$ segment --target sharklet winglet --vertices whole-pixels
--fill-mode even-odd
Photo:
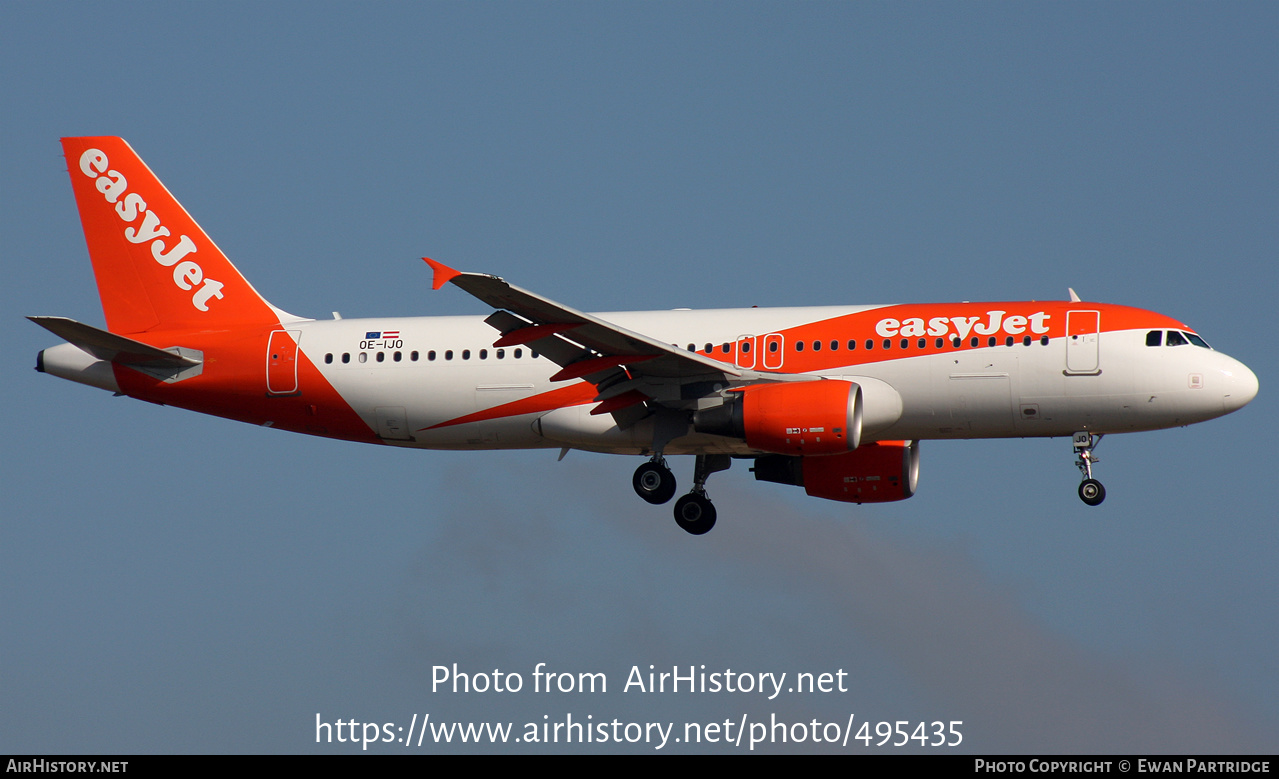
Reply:
[[[437,290],[454,278],[462,274],[461,272],[437,261],[424,257],[423,259],[433,270],[433,290]]]

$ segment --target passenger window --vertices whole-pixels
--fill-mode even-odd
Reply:
[[[866,350],[873,350],[874,346],[874,341],[871,339],[866,339],[865,346]]]
[[[821,347],[821,342],[815,340],[813,343],[813,351],[820,351]]]
[[[376,353],[376,362],[383,362],[385,359],[385,353],[380,351]]]
[[[956,348],[960,347],[962,343],[962,339],[958,336],[954,336],[952,340],[952,346]]]
[[[973,348],[979,346],[979,338],[975,336],[970,339],[970,344]]]
[[[771,353],[775,353],[778,351],[779,345],[777,341],[770,341],[768,345],[769,351]]]
[[[830,343],[830,349],[833,351],[838,350],[839,346],[839,342],[836,340],[832,340]]]
[[[1030,336],[1028,335],[1027,335],[1023,337],[1023,344],[1024,346],[1028,346],[1030,345],[1032,340]]]
[[[410,360],[415,362],[419,360],[419,351],[412,351],[410,354]]]
[[[905,338],[901,338],[900,347],[904,349],[908,348],[909,344],[909,340]]]
[[[850,350],[855,350],[857,347],[857,342],[851,338],[847,343],[847,348]]]
[[[925,338],[920,338],[918,341],[918,347],[922,349],[926,347],[927,341]]]
[[[890,349],[892,343],[891,339],[884,339],[882,344],[884,349]]]
[[[749,342],[743,341],[740,347],[743,354],[750,352],[750,346],[751,346]]]
[[[395,351],[393,354],[393,360],[396,362],[400,362],[402,359],[402,353],[399,351]]]
[[[935,348],[942,348],[944,344],[944,338],[938,337],[935,341]]]
[[[452,350],[446,350],[443,358],[447,361],[452,361],[454,354]]]
[[[1045,346],[1049,345],[1049,338],[1047,335],[1043,335],[1040,340],[1041,345]]]
[[[500,348],[495,351],[495,357],[500,360],[500,359],[504,359],[505,355],[505,350]]]
[[[361,352],[358,356],[358,360],[361,364],[367,362],[367,353]]]
[[[730,344],[724,342],[721,347],[722,353],[727,354],[730,352]]]
[[[518,348],[514,350],[514,359],[518,359],[522,357],[522,349]]]
[[[1006,337],[1005,341],[1005,345],[1009,347],[1013,346],[1014,340],[1011,335]]]
[[[329,353],[325,355],[325,363],[330,365],[333,361],[333,354]]]
[[[479,359],[483,360],[487,359],[488,354],[486,349],[481,349],[479,353]]]
[[[710,354],[713,350],[713,345],[710,343],[706,343],[704,347],[705,354]]]
[[[1188,341],[1184,338],[1180,332],[1171,330],[1167,332],[1166,346],[1188,345]]]
[[[997,342],[997,338],[993,336],[988,338],[988,347],[992,347],[996,346]]]
[[[437,356],[435,350],[429,350],[427,356],[428,361],[435,361]]]
[[[1147,332],[1146,339],[1146,345],[1149,347],[1157,347],[1162,345],[1162,331],[1158,330]]]
[[[462,350],[462,360],[469,360],[471,354],[469,349]]]
[[[797,340],[795,343],[795,350],[798,352],[802,352],[804,349],[804,342]]]
[[[348,364],[350,361],[350,357],[349,353],[343,353],[341,360],[342,364]]]

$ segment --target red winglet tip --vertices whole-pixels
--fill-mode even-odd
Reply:
[[[462,273],[461,272],[432,259],[424,257],[423,259],[433,270],[433,290],[437,290],[454,278]]]

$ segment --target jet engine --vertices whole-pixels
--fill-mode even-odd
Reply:
[[[722,405],[697,411],[694,415],[694,428],[697,432],[742,439],[755,450],[788,455],[836,455],[858,449],[862,425],[862,396],[859,384],[842,380],[815,380],[751,385],[731,390]]]
[[[865,503],[898,501],[911,497],[916,490],[919,470],[919,441],[884,441],[862,445],[854,451],[824,456],[797,456],[770,455],[756,458],[753,470],[756,479],[805,487],[807,495],[843,502]]]

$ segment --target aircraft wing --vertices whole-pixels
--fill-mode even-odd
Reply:
[[[600,404],[591,413],[613,412],[621,425],[636,414],[634,409],[623,418],[616,413],[646,401],[679,408],[716,388],[751,381],[777,381],[789,378],[770,373],[763,374],[692,352],[627,329],[523,289],[492,275],[460,272],[434,260],[423,258],[434,270],[434,290],[450,282],[498,310],[485,320],[501,333],[494,347],[527,345],[562,367],[551,379],[557,381],[582,378],[598,387]]]

